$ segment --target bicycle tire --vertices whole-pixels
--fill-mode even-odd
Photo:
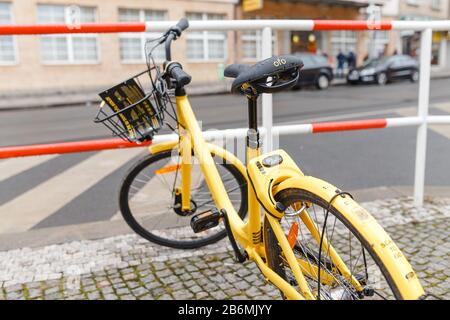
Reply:
[[[379,268],[391,290],[395,299],[402,299],[400,292],[381,260],[369,244],[369,243],[353,225],[346,219],[344,214],[340,213],[337,209],[331,206],[329,213],[333,215],[349,229],[369,254]],[[285,280],[289,282],[289,280],[286,275],[286,269],[282,267],[284,263],[281,258],[282,252],[277,239],[266,216],[264,222],[264,237],[267,263],[270,268]],[[308,191],[301,189],[285,189],[275,195],[275,199],[287,206],[297,201],[301,202],[303,201],[318,205],[324,208],[328,208],[328,202],[327,202],[318,196]],[[284,298],[283,294],[280,290],[282,298]]]
[[[170,239],[166,239],[151,232],[141,225],[134,216],[129,206],[128,195],[132,181],[136,178],[141,171],[152,164],[162,159],[172,157],[172,152],[170,150],[148,155],[139,160],[127,173],[122,182],[119,194],[119,205],[122,216],[131,229],[139,235],[149,241],[163,246],[181,249],[194,249],[214,243],[226,237],[226,230],[222,230],[203,239],[192,240],[188,241],[179,241]],[[241,192],[240,207],[238,211],[239,216],[243,219],[246,215],[248,206],[247,191],[247,184],[246,179],[234,165],[223,162],[217,165],[223,166],[238,181]],[[218,156],[213,154],[214,158]]]

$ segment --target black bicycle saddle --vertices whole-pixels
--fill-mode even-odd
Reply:
[[[246,88],[251,87],[255,90],[257,94],[264,93],[272,93],[287,89],[293,86],[297,83],[299,76],[299,71],[303,66],[303,62],[299,57],[291,55],[285,55],[283,56],[275,56],[261,61],[253,65],[237,64],[232,64],[225,68],[224,73],[225,77],[235,78],[232,84],[232,92],[236,92],[245,93]]]

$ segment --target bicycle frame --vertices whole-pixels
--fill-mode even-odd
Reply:
[[[217,208],[226,210],[233,236],[246,251],[250,259],[256,262],[265,277],[282,291],[290,299],[305,299],[294,288],[266,265],[264,245],[261,241],[261,208],[253,190],[248,187],[248,220],[244,222],[234,208],[228,196],[211,154],[216,154],[235,166],[247,178],[246,168],[243,163],[231,153],[204,140],[199,126],[190,104],[187,96],[176,96],[176,103],[180,132],[180,140],[153,145],[148,149],[153,153],[172,149],[178,145],[180,149],[182,174],[181,182],[182,202],[183,208],[188,209],[190,204],[189,198],[184,196],[190,194],[190,174],[183,171],[190,171],[191,165],[191,155],[193,149],[199,161],[200,167]],[[247,148],[247,161],[260,155],[259,148],[255,149]]]
[[[235,210],[228,196],[210,152],[210,148],[202,136],[201,130],[198,124],[189,102],[186,96],[178,96],[176,100],[178,118],[182,132],[180,146],[180,151],[182,158],[182,169],[189,169],[189,164],[184,161],[191,161],[191,150],[193,149],[200,163],[200,167],[204,176],[217,208],[226,210],[234,236],[245,247],[252,245],[250,234],[256,234],[260,232],[260,222],[259,205],[253,192],[248,192],[249,208],[249,218],[246,223],[241,219]],[[190,185],[188,180],[183,180],[186,175],[182,174],[182,187],[183,196],[189,194]],[[241,168],[245,168],[240,160],[228,153],[226,159]],[[248,156],[253,157],[254,155],[259,154],[259,150],[254,150],[254,154],[248,151]],[[186,199],[184,203],[189,203]]]
[[[229,223],[233,236],[248,254],[249,259],[255,261],[267,280],[279,288],[288,299],[316,299],[305,279],[305,275],[317,273],[317,268],[307,267],[305,262],[295,256],[277,218],[283,216],[271,204],[270,196],[261,196],[261,189],[249,179],[246,166],[236,157],[229,152],[217,146],[207,143],[204,139],[196,118],[186,95],[176,97],[176,106],[178,117],[180,133],[180,141],[168,142],[154,145],[149,148],[151,153],[155,153],[165,150],[170,150],[178,146],[181,157],[181,179],[182,207],[185,211],[190,209],[191,158],[193,150],[200,163],[200,167],[217,208],[226,210]],[[338,197],[333,205],[347,212],[346,217],[356,225],[362,224],[367,231],[366,236],[373,240],[373,244],[379,248],[384,265],[394,276],[394,280],[401,289],[403,297],[407,299],[416,299],[423,294],[423,290],[409,263],[404,256],[398,254],[399,250],[372,216],[351,199]],[[253,185],[248,187],[248,218],[246,222],[242,220],[232,205],[211,154],[216,154],[235,166]],[[289,265],[298,284],[300,292],[267,266],[264,244],[261,240],[261,207],[262,207],[279,243],[286,260]],[[275,178],[277,183],[272,186],[275,194],[280,191],[289,188],[302,186],[306,189],[321,195],[324,200],[331,201],[337,188],[317,178],[303,176],[302,172],[295,165],[296,170],[289,170],[278,173]],[[362,286],[351,274],[346,266],[332,247],[327,245],[326,238],[323,244],[323,248],[331,248],[330,256],[334,264],[344,276],[348,278],[356,288],[362,290]],[[310,221],[306,211],[303,221],[318,241],[320,233]],[[260,155],[259,147],[254,149],[247,146],[247,164]],[[322,280],[322,269],[321,274],[321,283],[332,281],[326,273]],[[263,185],[265,191],[267,186]]]

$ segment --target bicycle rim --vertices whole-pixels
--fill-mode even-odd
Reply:
[[[346,220],[344,216],[332,206],[327,215],[328,203],[317,196],[307,191],[299,189],[286,189],[276,195],[276,200],[282,202],[287,208],[285,214],[280,223],[293,248],[296,258],[303,263],[300,268],[304,274],[311,291],[318,299],[325,300],[351,300],[368,299],[372,300],[385,299],[400,299],[401,296],[392,279],[379,258],[359,232]],[[298,289],[293,274],[284,258],[275,236],[266,218],[264,224],[265,242],[268,264],[275,272]],[[357,291],[350,278],[343,276],[331,257],[333,249],[343,261],[353,277],[357,279],[366,289],[370,296],[366,296]],[[302,209],[304,204],[308,207],[302,214],[307,214],[320,234],[325,230],[324,237],[328,245],[323,245],[319,255],[319,243],[305,223],[306,218],[300,214],[296,216],[289,217]],[[319,260],[320,262],[320,278],[318,274]],[[292,230],[297,228],[298,231],[296,235]],[[292,226],[297,223],[296,228]]]
[[[174,187],[180,185],[181,172],[179,166],[179,156],[167,151],[153,155],[149,155],[137,163],[129,172],[124,179],[120,192],[120,207],[123,217],[131,228],[137,233],[148,240],[164,246],[185,249],[192,249],[213,243],[225,237],[226,233],[223,224],[199,233],[194,233],[190,225],[190,221],[193,215],[214,208],[214,203],[198,164],[193,163],[192,172],[191,197],[192,213],[184,214],[176,210]],[[215,157],[218,163],[217,167],[232,202],[240,216],[245,217],[247,210],[247,188],[245,179],[234,166],[224,163],[221,158]]]

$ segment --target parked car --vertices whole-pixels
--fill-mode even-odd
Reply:
[[[307,53],[297,53],[296,55],[300,56],[305,66],[301,69],[298,83],[294,87],[294,89],[299,89],[305,86],[314,86],[319,89],[323,90],[328,88],[330,84],[333,79],[333,70],[326,57],[319,55]]]
[[[350,70],[347,76],[347,83],[351,84],[364,83],[376,83],[380,85],[384,85],[389,82],[401,79],[408,79],[413,82],[419,81],[419,64],[415,59],[407,55],[395,55],[389,57],[378,59],[369,60],[360,67]]]

